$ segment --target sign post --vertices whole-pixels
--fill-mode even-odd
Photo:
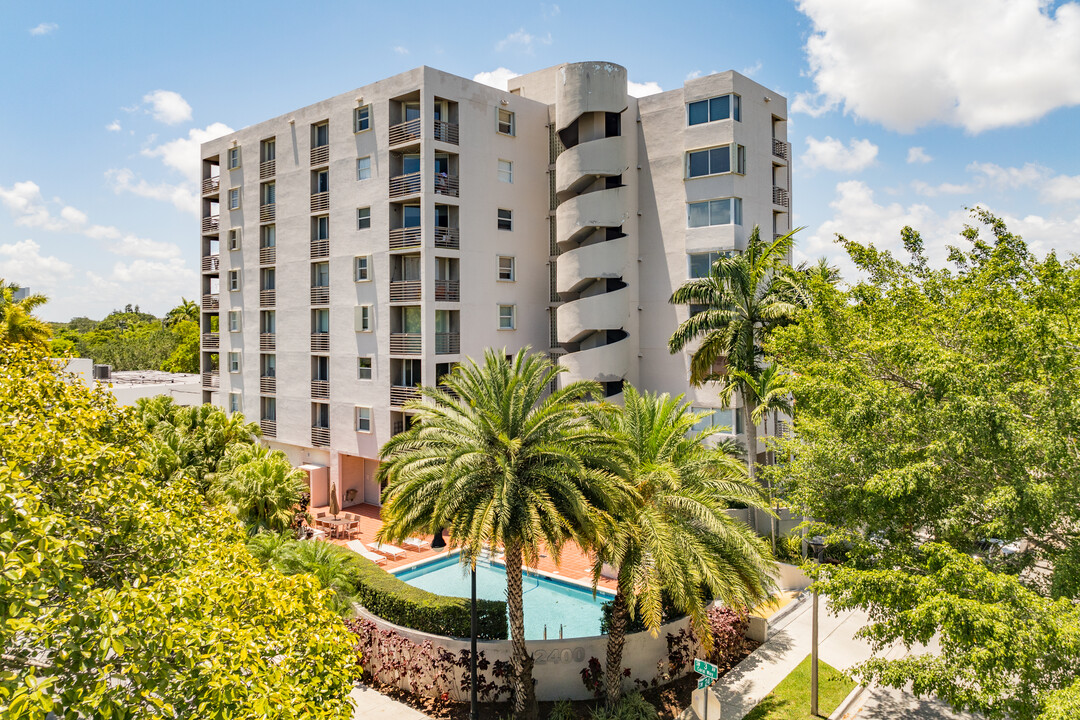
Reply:
[[[718,677],[718,667],[704,660],[695,658],[694,663],[694,671],[702,676],[698,681],[697,686],[698,690],[705,689],[704,700],[704,716],[703,720],[708,720],[708,708],[709,702],[708,693],[708,689],[715,681]]]

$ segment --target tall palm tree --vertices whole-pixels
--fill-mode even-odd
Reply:
[[[748,473],[754,479],[757,450],[757,428],[752,418],[755,409],[752,393],[732,371],[737,369],[755,378],[760,370],[763,337],[773,325],[790,320],[798,309],[784,271],[796,229],[770,242],[760,239],[759,227],[755,226],[742,253],[720,258],[713,264],[707,277],[689,280],[675,291],[668,302],[675,304],[705,305],[705,309],[680,324],[669,340],[669,351],[678,352],[692,342],[701,340],[691,357],[690,383],[698,385],[711,381],[719,381],[721,396],[730,399],[735,391],[742,397],[742,412],[746,436]]]
[[[462,560],[474,565],[485,549],[502,546],[505,550],[514,714],[517,718],[535,719],[538,711],[532,682],[532,660],[525,647],[522,589],[522,567],[537,562],[542,546],[557,560],[565,542],[572,539],[584,546],[595,546],[601,528],[609,523],[604,507],[622,495],[620,482],[602,466],[612,458],[609,439],[580,415],[580,400],[601,394],[596,382],[574,382],[544,397],[548,387],[561,370],[541,354],[530,354],[528,347],[509,359],[501,352],[488,348],[482,366],[470,359],[440,380],[440,387],[419,388],[424,401],[412,401],[405,407],[416,413],[413,426],[384,444],[378,475],[387,484],[383,496],[383,524],[376,538],[396,542],[418,533],[450,529],[450,546],[461,548]]]
[[[30,344],[44,347],[48,345],[52,332],[49,325],[32,314],[34,310],[47,302],[47,296],[40,294],[32,294],[18,300],[14,299],[14,293],[21,288],[18,284],[6,282],[0,277],[0,344]]]
[[[607,701],[612,706],[619,701],[622,689],[622,654],[628,618],[639,618],[655,635],[663,620],[663,598],[667,598],[678,610],[689,615],[700,635],[710,642],[706,610],[715,597],[735,609],[754,605],[769,595],[774,567],[768,552],[747,525],[730,517],[724,510],[737,501],[756,508],[765,506],[759,488],[747,482],[742,463],[722,447],[708,446],[706,442],[717,430],[693,431],[699,418],[679,396],[641,394],[629,384],[624,390],[624,407],[612,409],[592,406],[588,412],[622,446],[622,473],[634,490],[633,501],[615,509],[612,531],[596,548],[595,578],[605,562],[616,570],[617,588],[609,623],[605,677]]]
[[[198,306],[194,301],[181,298],[181,304],[168,311],[165,318],[165,326],[171,327],[185,320],[192,321],[198,324],[200,315],[200,311]]]

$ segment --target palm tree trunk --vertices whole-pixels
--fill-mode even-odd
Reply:
[[[752,417],[754,407],[750,406],[749,393],[744,392],[742,410],[746,441],[746,453],[749,479],[752,484],[756,479],[755,473],[757,454],[757,429]],[[751,508],[751,527],[757,532],[761,532],[758,528],[758,512]]]
[[[532,671],[533,661],[526,648],[524,634],[523,597],[522,584],[522,548],[515,543],[507,546],[505,556],[507,584],[507,600],[511,646],[511,668],[513,675],[513,716],[518,720],[535,720],[538,716],[538,709],[533,684]]]
[[[624,646],[628,613],[625,596],[620,583],[612,603],[611,615],[609,620],[605,677],[607,703],[609,708],[614,708],[621,698],[622,690],[622,658]]]

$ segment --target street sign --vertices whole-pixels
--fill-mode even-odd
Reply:
[[[700,677],[697,684],[697,689],[703,689],[708,687],[714,682],[714,678],[704,677]]]
[[[714,680],[718,678],[718,667],[715,665],[700,659],[694,659],[694,671],[701,675]]]

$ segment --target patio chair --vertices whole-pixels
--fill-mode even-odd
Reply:
[[[404,557],[406,551],[398,547],[382,543],[368,543],[367,547],[374,551],[388,556],[393,559]]]
[[[430,546],[431,541],[423,538],[414,537],[410,537],[405,539],[402,544],[408,548],[412,548],[417,551],[421,551],[426,547]]]
[[[360,523],[361,525],[360,517],[350,514],[345,514],[344,517],[350,522],[343,528],[350,540],[354,535],[358,536],[361,534]]]
[[[346,543],[347,548],[380,566],[387,561],[385,557],[369,550],[358,540],[351,540]]]

